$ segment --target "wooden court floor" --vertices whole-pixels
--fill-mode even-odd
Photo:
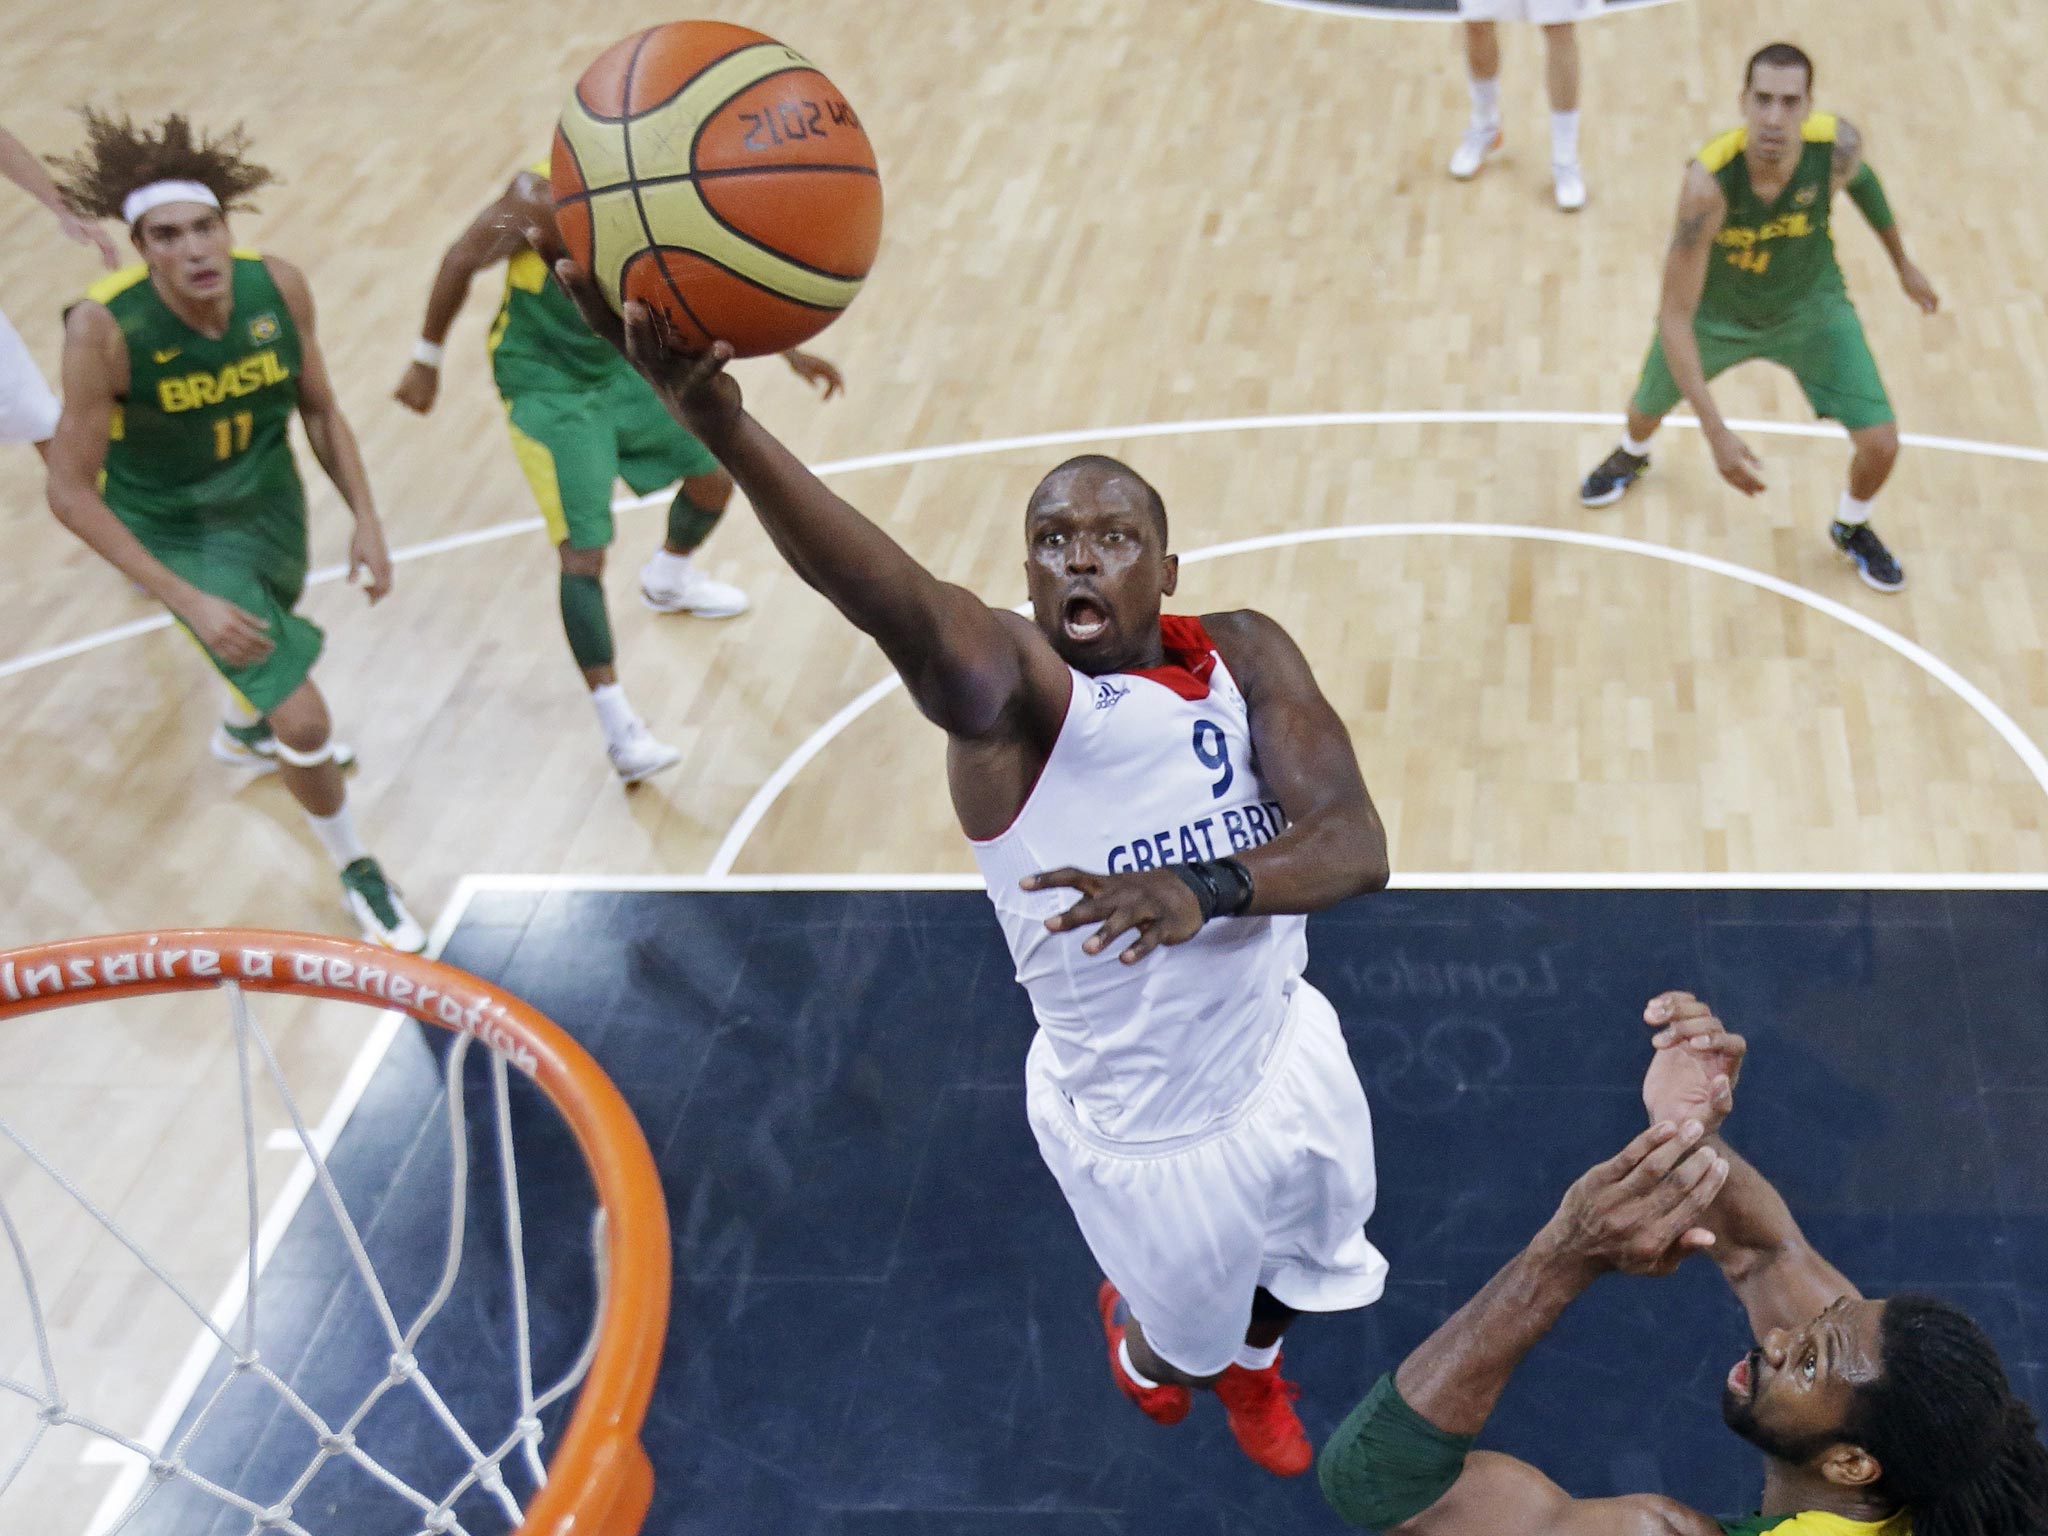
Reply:
[[[1267,541],[1189,566],[1185,607],[1261,606],[1294,628],[1355,736],[1403,872],[2048,873],[2048,544],[2047,215],[2027,193],[2048,128],[2047,20],[2034,0],[1687,0],[1585,27],[1587,210],[1569,218],[1550,207],[1537,40],[1506,37],[1509,151],[1470,186],[1442,172],[1466,112],[1454,27],[1305,13],[1244,0],[864,0],[858,7],[733,0],[719,11],[801,46],[850,94],[876,140],[888,206],[884,251],[865,295],[817,345],[847,372],[846,398],[819,405],[775,362],[742,370],[756,411],[814,463],[922,453],[833,479],[937,570],[1007,604],[1021,597],[1020,509],[1039,473],[1079,445],[1125,454],[1165,490],[1182,550]],[[486,275],[452,337],[440,407],[423,421],[391,402],[441,249],[517,167],[539,153],[576,70],[637,17],[587,0],[369,0],[343,8],[261,0],[182,26],[135,0],[13,5],[0,79],[5,124],[40,151],[70,149],[80,100],[245,124],[282,181],[236,234],[300,263],[395,546],[480,537],[401,564],[396,595],[374,611],[337,583],[306,599],[331,638],[318,675],[363,763],[351,788],[363,830],[427,916],[469,871],[637,875],[736,871],[958,871],[971,867],[945,807],[938,740],[896,692],[838,732],[734,847],[727,834],[775,769],[887,669],[782,568],[742,505],[710,544],[706,563],[751,591],[754,611],[728,624],[654,618],[633,601],[633,571],[660,535],[658,510],[623,511],[610,582],[623,678],[644,715],[686,753],[680,769],[630,794],[613,783],[557,625],[552,553],[537,532],[481,537],[529,517],[482,349],[497,285]],[[1912,580],[1894,599],[1858,585],[1823,540],[1847,454],[1834,434],[1757,433],[1771,488],[1750,503],[1720,485],[1695,432],[1667,429],[1652,476],[1616,510],[1583,512],[1574,485],[1615,431],[1573,417],[1621,410],[1648,340],[1659,266],[1685,156],[1733,117],[1742,59],[1782,35],[1816,55],[1820,102],[1861,125],[1913,251],[1946,300],[1933,320],[1911,309],[1854,209],[1840,208],[1842,257],[1905,431],[1958,441],[1908,449],[1877,518]],[[237,923],[345,932],[330,872],[277,783],[242,781],[205,755],[215,693],[193,648],[163,629],[53,660],[47,654],[153,612],[48,517],[33,454],[0,449],[0,943],[151,925]],[[37,210],[8,199],[0,303],[54,376],[61,308],[95,273]],[[63,1029],[0,1037],[0,1112],[56,1083],[94,1084]],[[1810,417],[1791,380],[1752,369],[1719,386],[1730,416],[1800,428]],[[277,1024],[321,1102],[350,1049],[290,1017]],[[136,1092],[121,1145],[163,1149],[181,1094]],[[347,516],[308,458],[317,566],[341,558]],[[66,1326],[82,1337],[122,1336],[124,1293],[84,1288]],[[1005,439],[1064,432],[1086,442],[980,451]],[[175,1061],[185,1024],[169,1017],[156,1050]]]

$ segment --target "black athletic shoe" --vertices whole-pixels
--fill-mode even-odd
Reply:
[[[1876,591],[1897,593],[1906,584],[1902,569],[1876,533],[1866,524],[1851,524],[1835,521],[1830,526],[1830,537],[1836,548],[1855,565],[1862,580]]]
[[[1629,488],[1650,466],[1650,456],[1633,454],[1618,446],[1599,466],[1586,476],[1580,488],[1581,505],[1591,508],[1606,507],[1620,500]]]

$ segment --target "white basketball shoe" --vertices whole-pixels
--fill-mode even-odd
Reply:
[[[679,749],[656,738],[642,721],[635,720],[622,736],[608,745],[608,758],[623,784],[636,784],[679,763],[681,755]]]
[[[684,613],[703,618],[728,618],[745,612],[750,605],[746,593],[734,585],[716,580],[697,569],[689,559],[658,551],[640,572],[640,593],[645,606],[659,613]]]
[[[1486,160],[1503,147],[1504,135],[1499,124],[1473,123],[1468,127],[1450,161],[1449,172],[1456,179],[1467,180],[1475,177]]]

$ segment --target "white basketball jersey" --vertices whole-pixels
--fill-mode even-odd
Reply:
[[[1091,957],[1081,947],[1093,926],[1054,934],[1043,923],[1080,899],[1072,889],[1026,892],[1018,884],[1028,874],[1065,867],[1115,873],[1229,856],[1268,841],[1288,824],[1254,761],[1246,702],[1198,620],[1174,615],[1161,621],[1172,665],[1148,672],[1089,676],[1073,670],[1071,703],[1055,746],[1017,819],[1001,836],[972,846],[1040,1029],[1054,1052],[1056,1084],[1104,1136],[1136,1142],[1185,1135],[1233,1111],[1252,1093],[1306,959],[1303,916],[1214,918],[1187,944],[1157,949],[1132,966],[1117,959],[1136,937],[1128,933]]]

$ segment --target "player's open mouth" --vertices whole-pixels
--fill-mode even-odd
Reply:
[[[1740,1397],[1746,1400],[1753,1396],[1752,1384],[1753,1380],[1752,1365],[1753,1355],[1745,1355],[1731,1368],[1726,1380],[1726,1385]]]
[[[1106,611],[1094,598],[1078,596],[1066,602],[1062,611],[1062,628],[1067,637],[1078,642],[1090,642],[1100,637],[1108,629],[1108,616]]]

